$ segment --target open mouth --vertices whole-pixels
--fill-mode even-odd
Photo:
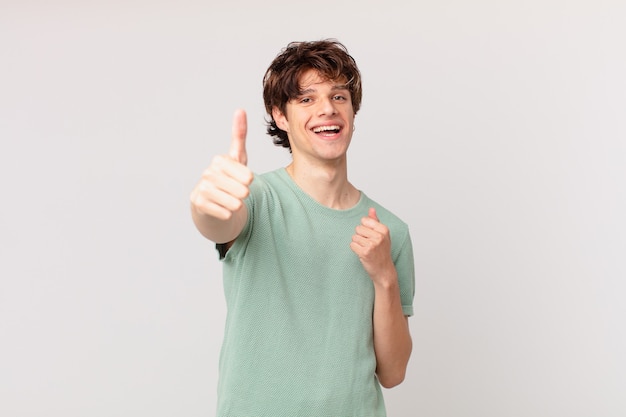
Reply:
[[[341,131],[341,127],[338,125],[329,125],[325,126],[318,126],[313,128],[312,131],[317,134],[319,135],[326,136],[331,136],[337,134]]]

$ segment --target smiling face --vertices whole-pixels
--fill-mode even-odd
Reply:
[[[352,137],[354,118],[354,112],[349,91],[343,80],[328,80],[324,78],[315,70],[306,70],[300,77],[300,92],[298,96],[287,102],[285,114],[275,107],[272,113],[278,127],[287,133],[291,145],[294,161],[303,159],[312,164],[345,161],[345,156]]]

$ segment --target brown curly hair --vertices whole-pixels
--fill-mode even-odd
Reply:
[[[266,110],[269,116],[267,123],[267,133],[272,137],[275,145],[291,149],[287,133],[278,127],[272,115],[273,107],[277,108],[286,115],[286,106],[289,101],[300,94],[300,76],[309,69],[315,70],[324,78],[329,80],[345,82],[350,93],[353,109],[355,116],[360,108],[362,96],[361,75],[354,59],[348,52],[346,47],[335,39],[323,39],[325,40],[302,42],[290,42],[271,63],[263,78],[263,97]]]

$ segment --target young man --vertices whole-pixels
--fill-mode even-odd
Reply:
[[[216,243],[223,261],[224,287],[228,313],[220,361],[217,417],[292,417],[296,416],[343,417],[385,417],[385,409],[380,385],[391,388],[403,381],[412,346],[407,317],[413,314],[414,272],[412,245],[407,225],[348,181],[346,156],[354,129],[354,120],[361,103],[361,77],[355,62],[341,43],[332,40],[291,43],[273,60],[264,77],[264,99],[269,118],[268,131],[276,145],[288,148],[293,157],[289,166],[256,176],[247,166],[245,142],[247,130],[246,114],[239,109],[234,116],[230,153],[215,157],[192,192],[192,216],[197,228],[205,237]]]

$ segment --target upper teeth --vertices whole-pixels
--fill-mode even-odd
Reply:
[[[334,126],[320,126],[313,129],[314,132],[317,133],[325,131],[334,130],[338,130],[341,128],[338,126],[332,125]]]

